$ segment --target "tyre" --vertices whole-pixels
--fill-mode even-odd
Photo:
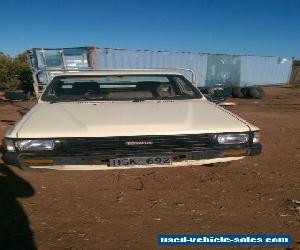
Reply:
[[[261,95],[261,98],[265,97],[265,92],[263,88],[259,86],[255,87],[257,88]]]
[[[248,91],[249,91],[249,87],[243,87],[241,90],[242,94],[243,92],[244,98],[249,98]]]
[[[247,94],[249,97],[250,98],[256,99],[260,99],[262,98],[262,94],[260,90],[256,87],[250,87]]]
[[[244,95],[241,90],[243,88],[239,87],[233,87],[232,90],[232,97],[237,98],[243,98],[244,96]]]
[[[7,99],[14,101],[22,101],[26,100],[26,95],[22,92],[24,91],[18,90],[14,91],[10,90],[11,91],[7,90],[4,94]]]
[[[225,167],[230,165],[230,162],[217,162],[219,163],[214,163],[206,165],[209,167],[215,167],[213,168],[219,167],[217,168],[221,167]]]

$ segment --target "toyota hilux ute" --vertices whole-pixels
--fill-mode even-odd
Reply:
[[[35,106],[13,127],[5,134],[3,160],[8,164],[26,168],[72,169],[110,169],[156,167],[161,167],[220,164],[248,156],[258,155],[261,151],[261,145],[259,141],[259,128],[249,123],[219,106],[207,100],[195,86],[180,73],[174,70],[98,70],[100,71],[64,72],[55,76],[44,92]]]

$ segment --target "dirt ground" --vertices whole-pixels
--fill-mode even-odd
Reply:
[[[11,244],[15,246],[7,249],[31,249],[24,246],[28,243],[40,249],[125,249],[133,250],[152,249],[174,249],[169,247],[158,247],[156,242],[157,234],[291,234],[294,241],[293,249],[300,249],[300,206],[295,200],[300,201],[300,88],[278,87],[266,87],[267,96],[261,100],[234,99],[239,105],[227,108],[261,128],[263,149],[262,155],[255,157],[248,157],[240,161],[232,162],[229,166],[222,168],[210,168],[206,166],[125,170],[95,171],[61,171],[27,172],[14,168],[7,168],[2,164],[0,168],[0,226],[2,231],[11,232]],[[11,104],[2,103],[0,105],[0,137],[2,138],[6,129],[20,119],[22,113],[32,106],[32,102]],[[215,249],[287,249],[280,247],[234,247],[226,248],[219,247]],[[214,247],[177,247],[176,249],[214,249]]]

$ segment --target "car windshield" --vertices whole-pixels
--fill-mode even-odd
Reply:
[[[191,84],[187,79],[182,76],[176,75],[122,75],[118,76],[63,76],[55,77],[51,83],[50,83],[42,97],[43,101],[57,102],[70,101],[93,100],[109,100],[122,101],[129,100],[136,101],[170,99],[190,99],[202,97],[200,91]]]

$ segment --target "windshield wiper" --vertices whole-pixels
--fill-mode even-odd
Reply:
[[[87,99],[62,99],[55,97],[57,98],[54,98],[50,100],[49,101],[50,104],[62,102],[75,102],[85,100]]]
[[[85,96],[83,97],[82,97],[78,99],[76,99],[76,101],[91,100],[104,100],[103,97],[97,97]]]
[[[60,98],[56,96],[55,97],[51,97],[51,100],[49,97],[49,103],[51,104],[59,102],[70,102],[87,101],[97,101],[97,100],[101,101],[104,99],[100,98],[93,98],[87,97],[81,98],[83,97],[79,98]]]
[[[148,99],[140,98],[136,98],[138,99],[133,99],[132,102],[142,102]]]
[[[76,100],[64,98],[60,98],[57,96],[53,96],[55,95],[48,97],[46,101],[49,101],[50,104],[61,102],[72,101],[76,101]]]

